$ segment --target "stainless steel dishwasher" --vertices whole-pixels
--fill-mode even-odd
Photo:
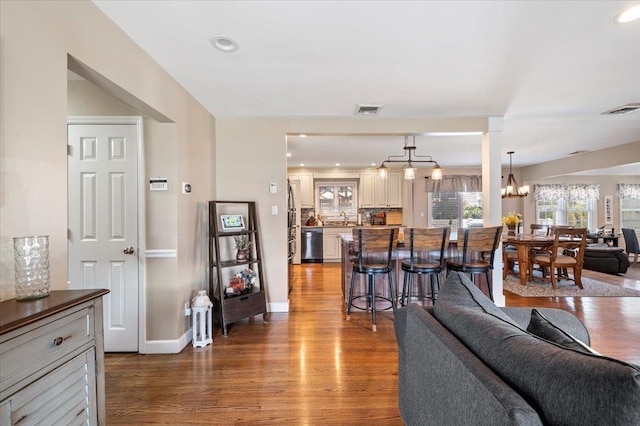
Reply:
[[[301,263],[323,263],[323,227],[303,227],[301,232],[302,236],[301,245]]]

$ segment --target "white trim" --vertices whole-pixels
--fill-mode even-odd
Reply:
[[[142,125],[142,116],[67,116],[67,124],[76,125],[120,125],[127,124]]]
[[[138,140],[138,168],[137,201],[138,233],[138,253],[146,253],[146,237],[145,233],[146,225],[145,219],[146,215],[145,202],[145,166],[143,120],[143,116],[67,116],[67,125],[107,125],[111,124],[115,125],[132,124],[136,125]],[[138,256],[138,295],[139,299],[138,314],[138,353],[147,353],[146,330],[146,266],[144,256]]]
[[[173,249],[151,249],[153,250],[148,250],[144,252],[145,257],[148,258],[176,258],[177,256],[177,250]]]
[[[285,313],[289,312],[290,306],[289,300],[285,303],[269,303],[267,307],[267,311],[270,312],[274,312]]]
[[[192,341],[192,330],[191,328],[176,340],[157,340],[145,341],[144,346],[146,351],[145,354],[176,354],[181,352],[186,347],[188,343]]]

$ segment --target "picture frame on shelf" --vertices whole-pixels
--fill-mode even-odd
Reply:
[[[245,228],[244,220],[242,215],[221,215],[221,222],[223,231],[237,231],[241,230]]]

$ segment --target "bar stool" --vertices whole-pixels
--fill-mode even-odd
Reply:
[[[408,235],[410,258],[402,261],[401,265],[404,275],[402,294],[400,299],[400,303],[403,307],[410,303],[411,297],[413,291],[414,275],[429,275],[431,288],[431,296],[432,304],[437,299],[435,283],[439,289],[440,285],[440,275],[443,271],[444,257],[444,250],[448,247],[450,228],[446,227],[442,228],[411,228],[405,231],[405,235]]]
[[[346,320],[350,322],[350,315],[354,300],[362,295],[353,296],[356,274],[366,274],[368,278],[367,305],[366,309],[371,308],[372,316],[372,331],[376,333],[376,307],[375,276],[384,274],[388,276],[389,298],[379,297],[390,302],[395,313],[396,297],[393,283],[392,268],[392,255],[397,246],[398,228],[358,228],[353,230],[354,244],[358,251],[357,258],[352,263],[352,274],[348,299]]]
[[[469,228],[459,228],[457,238],[458,251],[462,246],[462,254],[447,260],[447,276],[451,270],[467,273],[473,276],[477,274],[484,273],[486,277],[490,299],[493,301],[492,287],[489,274],[489,270],[493,270],[493,264],[495,253],[500,242],[500,237],[503,229],[502,225],[493,227]]]

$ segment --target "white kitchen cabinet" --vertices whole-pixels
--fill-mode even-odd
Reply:
[[[0,371],[0,425],[27,424],[106,424],[106,416],[104,386],[104,355],[102,309],[102,297],[108,290],[71,290],[67,291],[55,291],[45,298],[32,301],[7,300],[0,303],[0,356],[2,360]]]
[[[360,208],[402,208],[402,187],[403,179],[402,172],[389,170],[387,178],[385,179],[380,178],[378,172],[362,172],[360,175]]]
[[[386,196],[385,203],[386,207],[401,208],[402,204],[403,175],[401,171],[394,172],[389,172],[386,181]]]
[[[359,192],[360,204],[359,202],[360,208],[371,208],[375,207],[375,182],[377,178],[377,174],[374,172],[361,172],[360,175]]]
[[[300,181],[300,208],[314,208],[315,199],[314,180],[313,173],[301,172],[297,174]]]
[[[341,245],[340,234],[347,234],[351,233],[353,228],[347,227],[338,227],[334,228],[323,228],[323,262],[338,262],[341,258]]]

